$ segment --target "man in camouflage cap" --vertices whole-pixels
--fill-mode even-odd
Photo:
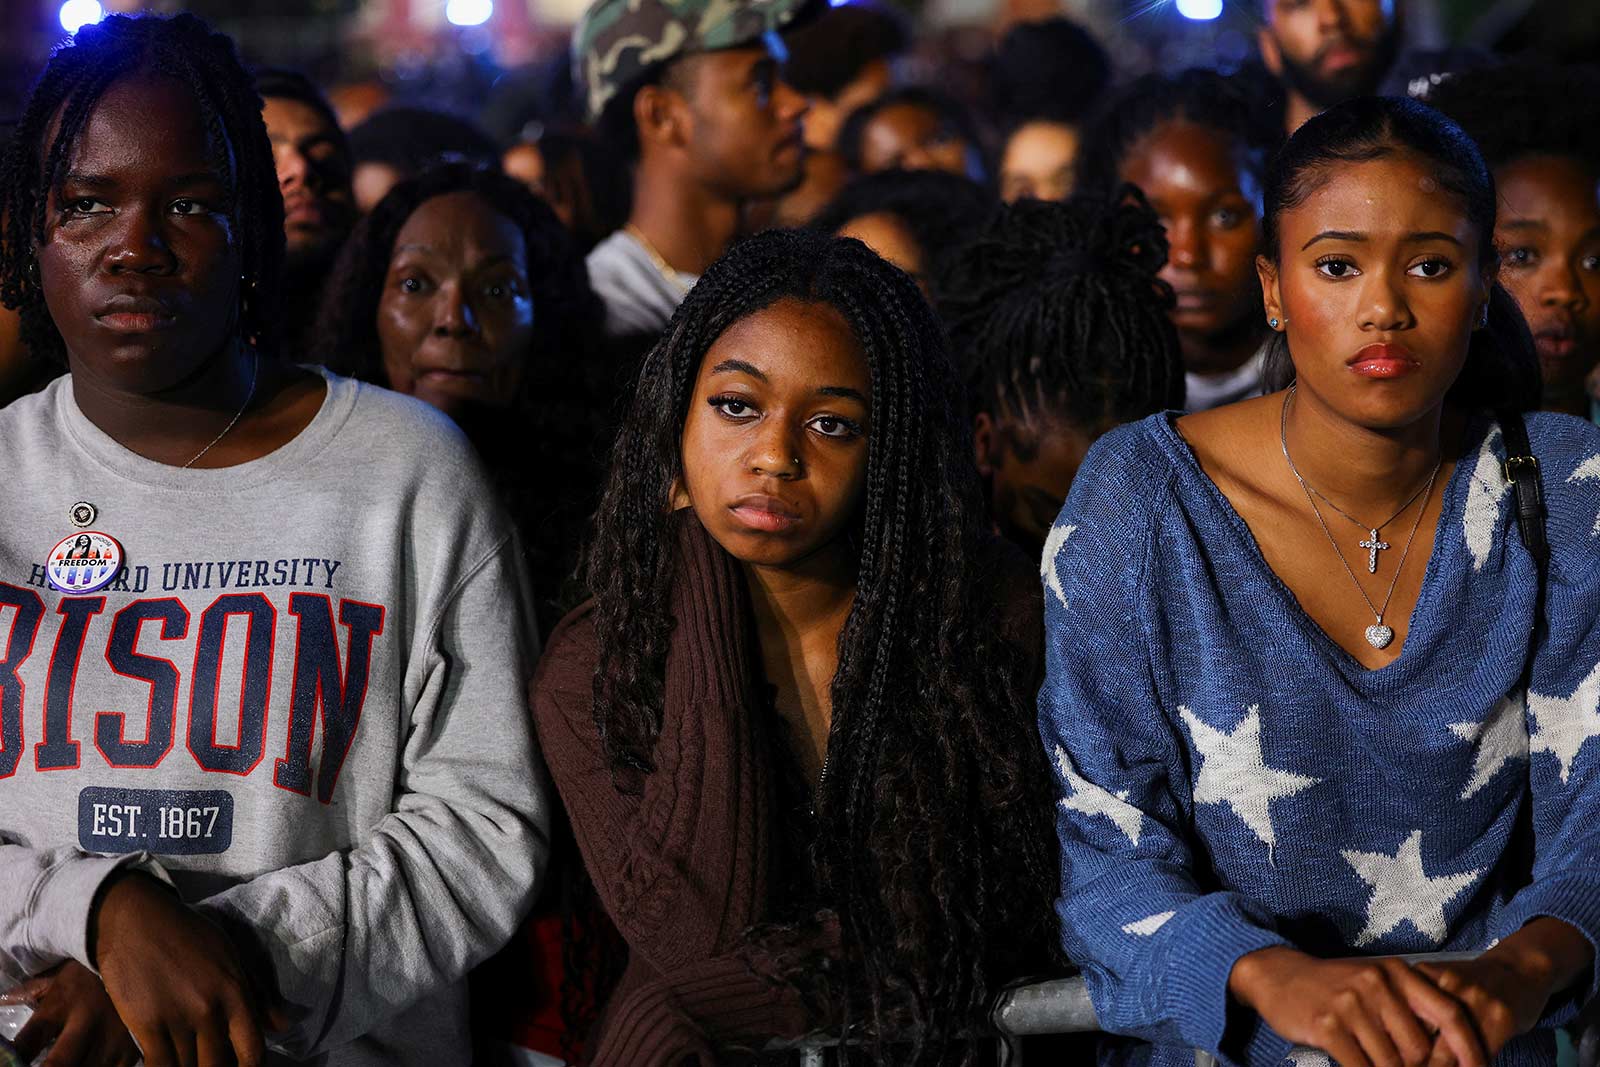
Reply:
[[[633,208],[627,226],[595,247],[588,260],[591,282],[607,306],[607,331],[611,336],[654,339],[691,285],[738,233],[746,203],[779,197],[800,182],[804,166],[803,98],[782,82],[779,67],[786,55],[777,32],[810,15],[818,0],[598,0],[588,9],[574,34],[574,67],[593,121],[603,136],[635,163]]]

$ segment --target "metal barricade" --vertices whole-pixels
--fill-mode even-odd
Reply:
[[[1009,1067],[1022,1067],[1021,1038],[1029,1036],[1096,1032],[1100,1029],[1084,978],[1071,976],[1014,987],[1000,994],[990,1015],[994,1030],[1007,1052],[1003,1062]],[[815,1035],[792,1042],[774,1042],[768,1050],[792,1049],[799,1054],[799,1067],[828,1067],[828,1051],[850,1043],[835,1036]],[[1600,1067],[1600,1000],[1585,1014],[1574,1038],[1578,1054],[1578,1067]],[[1475,958],[1478,952],[1401,955],[1406,962],[1464,962]],[[1199,1049],[1195,1054],[1196,1067],[1216,1067],[1215,1058]],[[1315,1050],[1295,1049],[1296,1054]]]

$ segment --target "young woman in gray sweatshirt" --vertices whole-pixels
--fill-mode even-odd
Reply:
[[[26,1055],[54,1039],[56,1063],[255,1064],[286,1057],[333,1065],[466,1063],[471,1058],[463,975],[509,936],[532,897],[546,856],[544,790],[523,695],[536,642],[512,535],[461,435],[422,403],[292,364],[273,349],[273,302],[283,251],[282,210],[259,102],[227,39],[182,16],[108,19],[56,53],[34,93],[0,171],[0,297],[20,311],[28,345],[70,371],[41,392],[0,411],[0,775],[0,990],[21,985],[39,1007],[18,1041]]]

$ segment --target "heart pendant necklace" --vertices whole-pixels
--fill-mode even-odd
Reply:
[[[1289,404],[1296,391],[1292,383],[1286,393],[1280,417],[1280,444],[1287,464],[1303,491],[1336,556],[1375,618],[1375,623],[1364,630],[1364,637],[1371,646],[1380,650],[1392,643],[1394,631],[1383,619],[1410,551],[1436,481],[1442,460],[1437,460],[1427,481],[1389,521],[1375,528],[1366,527],[1310,486],[1299,472],[1290,455],[1286,437],[1286,423]],[[1378,551],[1391,547],[1379,539],[1379,530],[1400,515],[1420,497],[1422,501],[1382,604],[1374,605],[1340,549],[1316,502],[1319,496],[1342,515],[1369,531],[1369,539],[1360,544],[1369,551],[1369,572],[1375,573]]]

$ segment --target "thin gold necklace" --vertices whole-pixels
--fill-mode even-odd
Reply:
[[[681,274],[672,268],[653,244],[635,224],[630,222],[624,225],[624,231],[640,244],[656,270],[667,282],[682,293],[687,293],[690,287],[683,282]]]
[[[252,349],[254,358],[251,382],[245,399],[232,419],[217,436],[183,465],[181,469],[190,469],[232,430],[238,424],[254,397],[258,380],[260,359],[259,350]]]

